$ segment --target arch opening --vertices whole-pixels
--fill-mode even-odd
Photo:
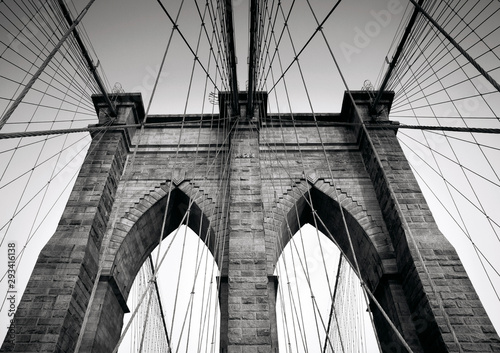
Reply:
[[[370,317],[358,278],[347,261],[341,259],[341,254],[337,246],[311,224],[304,224],[293,236],[283,250],[276,265],[275,275],[280,279],[276,304],[277,310],[278,338],[280,352],[292,353],[305,351],[318,352],[356,352],[379,353],[379,351]]]
[[[376,221],[354,201],[346,197],[345,203],[353,212],[348,211],[344,205],[342,206],[345,224],[340,210],[339,203],[322,191],[314,187],[310,187],[308,191],[295,202],[293,207],[287,213],[281,227],[280,236],[278,240],[278,257],[295,234],[299,233],[302,226],[308,224],[317,226],[318,231],[335,243],[351,264],[355,264],[355,256],[360,266],[360,275],[362,279],[373,291],[376,287],[384,271],[384,264],[382,259],[389,261],[394,258],[390,242],[382,224]],[[350,236],[355,254],[353,254],[349,241]],[[372,239],[377,239],[377,245]],[[371,235],[367,234],[368,229]],[[356,211],[356,216],[352,215]],[[346,225],[349,232],[347,234]]]
[[[161,247],[156,247],[138,272],[131,289],[127,304],[131,311],[124,316],[122,334],[136,309],[137,313],[131,322],[129,330],[125,334],[123,342],[120,346],[119,352],[140,352],[156,352],[178,351],[187,352],[219,352],[220,313],[217,286],[219,271],[215,260],[205,244],[197,234],[189,227],[183,225],[166,237],[162,242]],[[165,260],[158,272],[157,283],[148,289],[148,284],[153,272],[154,264],[165,256]],[[143,295],[145,299],[138,303]]]
[[[403,349],[404,345],[409,343],[417,352],[421,349],[409,306],[403,292],[401,279],[395,261],[395,253],[385,225],[380,214],[370,215],[367,211],[348,195],[330,190],[330,195],[317,188],[309,186],[309,190],[295,202],[284,217],[278,242],[276,263],[286,247],[297,243],[293,239],[306,224],[313,225],[314,233],[321,232],[327,238],[336,245],[348,263],[354,266],[356,258],[359,266],[359,278],[370,292],[368,305],[374,324],[380,346],[398,349]],[[326,332],[327,322],[316,321],[322,332]],[[393,327],[399,331],[406,343],[402,342]],[[337,198],[341,203],[343,212],[341,213]],[[341,214],[345,217],[345,224]],[[350,243],[349,238],[352,242],[352,248]]]
[[[182,225],[187,225],[199,238],[206,246],[219,266],[219,254],[220,244],[218,244],[216,233],[210,224],[209,218],[196,202],[192,202],[187,194],[179,188],[175,188],[170,191],[170,198],[167,194],[144,211],[137,220],[134,219],[132,226],[128,227],[127,222],[131,223],[127,217],[135,217],[130,211],[122,222],[115,227],[116,238],[119,243],[117,251],[111,255],[110,263],[112,263],[110,270],[126,300],[134,279],[140,268],[147,258],[158,245],[160,237],[163,233],[163,240],[175,232]],[[126,229],[126,235],[121,239],[119,233]],[[162,224],[165,225],[162,233]],[[140,205],[135,208],[140,209]]]
[[[99,321],[97,331],[93,333],[94,339],[93,347],[99,351],[112,351],[118,343],[122,332],[128,325],[124,317],[129,310],[134,316],[148,317],[149,324],[135,324],[136,331],[132,336],[135,341],[127,346],[145,347],[145,343],[154,339],[150,337],[161,333],[164,338],[157,341],[169,342],[170,349],[174,345],[182,351],[198,351],[200,343],[209,346],[208,352],[215,351],[219,340],[220,315],[218,306],[217,281],[219,274],[217,237],[206,213],[179,186],[152,204],[147,198],[142,199],[135,207],[124,215],[113,229],[108,265],[103,272],[100,299],[94,304],[96,316],[94,320]],[[161,318],[161,331],[149,329],[143,330]],[[157,281],[152,281],[152,267],[158,267]],[[195,342],[192,338],[194,330],[199,335],[199,342]],[[165,303],[163,309],[159,311],[160,301]],[[205,317],[196,317],[196,313],[203,313]],[[189,305],[180,304],[187,298]],[[132,293],[134,280],[137,283]],[[147,287],[141,290],[140,283]],[[148,333],[142,339],[142,332]],[[140,301],[139,309],[135,310]]]

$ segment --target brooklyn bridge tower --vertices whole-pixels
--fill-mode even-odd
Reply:
[[[189,40],[188,29],[167,5],[158,0],[157,10],[172,27],[172,34],[194,59],[193,70],[202,70],[205,81],[203,99],[210,97],[209,113],[204,104],[198,114],[152,114],[141,93],[108,92],[92,58],[81,23],[93,1],[76,13],[59,0],[31,15],[32,24],[53,21],[60,26],[60,36],[51,41],[29,82],[22,81],[19,96],[10,100],[2,119],[2,139],[16,139],[16,151],[40,135],[48,145],[53,137],[84,131],[90,142],[56,230],[40,252],[23,295],[15,299],[11,327],[2,346],[2,352],[116,352],[132,322],[139,322],[135,344],[139,351],[149,351],[151,346],[164,344],[160,351],[218,351],[226,353],[383,351],[388,352],[499,352],[500,339],[454,247],[439,229],[421,188],[421,169],[415,168],[411,130],[416,130],[429,155],[419,163],[437,171],[451,196],[450,204],[457,206],[456,194],[471,195],[449,183],[446,164],[433,165],[444,156],[472,184],[480,177],[498,194],[497,160],[486,165],[487,171],[471,170],[453,146],[461,140],[485,158],[497,148],[478,136],[498,134],[498,104],[487,97],[500,97],[495,75],[500,62],[489,36],[477,40],[496,64],[483,69],[481,52],[450,25],[463,22],[462,31],[478,35],[484,30],[466,15],[472,10],[462,0],[458,6],[411,0],[406,11],[401,7],[402,26],[379,89],[349,90],[335,53],[338,49],[350,58],[362,49],[357,43],[368,43],[398,14],[395,2],[371,12],[372,18],[363,29],[357,28],[354,44],[330,45],[327,25],[343,10],[340,1],[324,12],[315,7],[305,8],[314,24],[309,39],[296,46],[289,23],[297,13],[293,5],[250,0],[247,81],[245,89],[238,88],[234,17],[232,1],[195,3],[191,16],[200,22],[198,42]],[[45,77],[57,67],[66,71],[65,60],[78,62],[84,81],[64,94],[68,102],[89,81],[96,87],[89,101],[98,121],[83,127],[51,125],[49,129],[14,131],[12,127],[35,94],[49,95],[36,82],[59,89],[62,82]],[[340,108],[333,113],[306,112],[293,112],[293,87],[286,82],[292,69],[299,73],[308,102],[312,103],[301,60],[316,41],[321,41],[330,62],[325,71],[339,70],[338,81],[346,83]],[[453,96],[453,90],[465,82],[476,91],[469,95],[486,110],[475,111],[494,125],[456,124],[451,124],[429,86],[442,85],[438,95],[456,110],[447,115],[464,117],[465,98]],[[466,236],[484,267],[493,289],[498,288],[497,270],[467,229]],[[183,265],[165,260],[174,255],[191,258],[194,270],[184,287],[163,279],[162,267],[179,280],[187,276]],[[498,230],[498,216],[487,212],[488,204],[471,199],[493,231]],[[1,241],[15,254],[12,261],[20,262],[23,242],[7,234]],[[7,1],[1,4],[4,16],[32,8]],[[500,7],[490,2],[475,17],[493,23],[487,14]],[[151,98],[163,79],[165,55],[153,84]],[[371,340],[364,338],[363,316],[374,329]],[[288,68],[283,47],[285,37],[293,53]],[[441,144],[448,144],[445,153],[428,141],[438,135]],[[159,287],[175,304],[165,308]],[[197,236],[199,247],[189,245],[187,233]],[[312,282],[318,271],[324,278],[318,287]],[[76,86],[78,75],[63,74]],[[433,113],[428,126],[418,119]],[[213,258],[212,275],[203,264]],[[322,304],[318,288],[326,292],[326,305]],[[491,248],[499,250],[498,239],[489,240]],[[418,123],[397,123],[396,116]],[[317,240],[315,251],[303,244]],[[280,88],[286,95],[284,101],[275,94]],[[186,296],[187,310],[177,303]],[[206,276],[201,290],[195,281]],[[416,115],[412,119],[402,113],[406,109]],[[6,298],[18,295],[8,287]],[[461,71],[465,78],[456,78],[451,73]],[[57,176],[56,168],[44,191]],[[13,270],[3,280],[15,279]],[[460,224],[468,223],[458,211]],[[201,54],[203,38],[207,55]],[[326,247],[336,248],[335,257]],[[173,245],[176,238],[183,247]]]

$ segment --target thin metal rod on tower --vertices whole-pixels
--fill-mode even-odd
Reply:
[[[238,83],[237,80],[236,57],[234,35],[234,24],[233,19],[232,0],[225,0],[225,19],[228,51],[229,56],[227,59],[229,64],[230,70],[230,86],[232,95],[232,99],[231,106],[232,104],[233,115],[239,115]]]
[[[73,29],[73,35],[92,74],[100,90],[103,95],[108,106],[113,116],[117,116],[116,106],[111,101],[108,95],[103,83],[89,54],[87,49],[78,32],[75,26]],[[73,21],[64,0],[57,0],[60,6],[64,16],[69,26],[73,26]]]
[[[83,9],[70,27],[61,38],[57,44],[52,50],[46,58],[42,64],[31,78],[24,88],[0,120],[0,131],[5,124],[8,120],[32,87],[41,74],[45,69],[48,65],[52,59],[59,50],[66,40],[71,34],[78,24],[83,18],[95,0],[90,0],[84,9]]]
[[[417,16],[419,11],[416,7],[414,10],[399,44],[393,57],[390,63],[387,71],[384,77],[384,79],[380,87],[377,95],[372,104],[370,108],[370,113],[373,113],[387,85],[389,80],[402,52],[405,45],[413,27],[416,21]],[[419,0],[419,5],[423,4],[424,0]]]
[[[464,57],[496,88],[500,93],[500,85],[481,67],[463,48],[433,19],[422,7],[413,0],[409,0],[415,7],[419,11],[426,17],[428,21],[432,23],[439,31],[443,35],[447,38]]]
[[[256,60],[256,53],[257,31],[258,25],[257,27],[258,0],[251,0],[250,5],[250,31],[249,46],[248,75],[248,88],[247,93],[248,97],[247,108],[247,117],[250,118],[253,116],[253,97],[255,90],[255,86],[256,70],[255,66]]]

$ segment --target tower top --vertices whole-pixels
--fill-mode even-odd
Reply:
[[[248,106],[248,91],[242,91],[238,92],[238,104],[240,111],[238,112],[233,112],[232,103],[232,92],[226,91],[220,91],[219,94],[219,113],[221,118],[230,117],[237,117],[235,116],[245,117],[247,116]],[[257,119],[265,117],[267,114],[267,101],[268,93],[263,91],[256,91],[253,95],[252,105],[253,107],[253,114],[250,115],[252,119]]]

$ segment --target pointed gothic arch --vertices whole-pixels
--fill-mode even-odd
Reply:
[[[206,198],[198,193],[192,194],[194,189],[188,187],[189,182],[185,181],[169,190],[169,182],[162,184],[163,196],[152,203],[150,197],[146,196],[137,202],[134,207],[128,210],[112,230],[111,240],[114,244],[107,255],[106,262],[100,281],[108,283],[108,290],[98,288],[98,293],[92,307],[92,321],[97,321],[98,325],[89,325],[85,335],[91,345],[90,352],[112,351],[118,342],[122,328],[124,314],[128,312],[127,301],[132,285],[141,266],[154,249],[158,246],[160,237],[166,238],[182,225],[189,227],[207,247],[219,268],[218,246],[215,233],[210,224],[209,218],[194,199],[200,201]],[[161,228],[165,224],[163,232]]]
[[[327,183],[320,180],[313,184],[304,181],[300,195],[292,195],[288,200],[292,205],[284,214],[279,237],[276,261],[291,238],[305,224],[315,225],[313,209],[317,216],[316,221],[319,230],[338,246],[343,254],[345,254],[350,263],[354,265],[354,257],[351,250],[348,237],[340,209],[342,207],[349,233],[352,239],[355,252],[357,257],[367,259],[369,265],[362,267],[362,277],[365,282],[375,287],[383,273],[389,271],[389,266],[393,264],[394,258],[393,250],[384,224],[377,217],[373,217],[351,197],[341,191],[336,195],[335,189]],[[337,195],[341,202],[341,207],[337,200]]]
[[[135,275],[147,257],[158,244],[162,231],[161,227],[166,213],[165,226],[162,237],[165,238],[182,224],[185,224],[196,233],[208,248],[217,262],[220,257],[215,233],[206,214],[205,210],[200,209],[197,202],[190,198],[195,195],[189,195],[183,190],[187,189],[182,185],[174,187],[169,192],[166,184],[163,188],[167,190],[165,195],[147,208],[146,204],[151,203],[146,199],[139,201],[133,209],[129,210],[117,223],[113,232],[111,242],[115,243],[114,250],[112,249],[107,256],[110,264],[106,269],[110,275],[114,275],[121,290],[128,296],[128,291]],[[189,209],[189,215],[185,214]]]
[[[360,284],[351,265],[347,262],[334,242],[325,234],[307,222],[296,232],[282,251],[276,266],[275,274],[280,281],[276,303],[278,332],[280,351],[293,352],[300,352],[306,348],[319,352],[364,351],[375,352],[377,347],[374,330]]]
[[[341,190],[335,190],[333,186],[318,179],[314,184],[305,180],[297,186],[298,192],[288,194],[286,202],[290,206],[285,210],[279,234],[276,262],[291,239],[303,225],[309,224],[315,227],[339,248],[357,273],[354,264],[358,261],[361,278],[386,313],[411,347],[414,352],[423,352],[422,346],[418,338],[418,333],[409,305],[404,298],[401,277],[396,269],[396,256],[387,229],[381,219],[380,210],[373,216],[351,196]],[[380,343],[384,350],[405,350],[388,321],[370,297],[370,309],[373,315],[374,323]],[[350,236],[354,250],[354,255],[349,242]],[[435,320],[429,311],[431,324]],[[340,210],[342,206],[343,216]]]
[[[318,142],[311,139],[308,144],[311,160],[307,166],[299,164],[287,166],[287,174],[263,173],[267,165],[262,155],[267,153],[252,122],[244,122],[228,140],[211,134],[210,127],[202,125],[205,151],[214,163],[216,173],[206,179],[208,164],[196,162],[193,156],[201,144],[190,134],[186,134],[181,151],[184,162],[159,168],[172,153],[171,134],[179,133],[178,126],[146,128],[145,144],[132,170],[130,184],[123,177],[135,129],[131,124],[141,120],[140,98],[135,95],[123,95],[117,120],[102,138],[94,139],[55,234],[42,251],[15,317],[16,324],[30,342],[7,343],[1,348],[10,351],[73,351],[76,345],[83,342],[80,352],[111,352],[120,333],[129,287],[141,263],[158,242],[162,207],[171,215],[166,228],[171,230],[187,211],[179,206],[192,199],[194,203],[189,213],[198,214],[200,222],[187,224],[213,245],[210,222],[219,230],[224,254],[215,247],[211,250],[221,269],[219,294],[221,313],[221,349],[226,352],[248,350],[272,351],[277,345],[275,309],[276,285],[272,270],[282,248],[278,243],[285,244],[298,224],[311,223],[313,210],[325,222],[317,226],[326,234],[331,233],[350,258],[339,205],[343,207],[361,269],[361,275],[370,291],[415,352],[453,351],[457,344],[467,348],[472,337],[488,348],[499,340],[453,248],[438,230],[393,131],[376,129],[353,129],[326,124],[324,128],[331,138],[332,156],[339,167],[333,175],[324,169],[324,151],[318,151]],[[383,351],[402,351],[400,342],[376,305],[371,305]],[[97,277],[104,238],[108,239],[111,231],[110,251],[101,276]],[[328,118],[349,120],[353,110],[350,100],[340,115]],[[355,94],[358,106],[368,107],[369,97],[362,92]],[[225,178],[228,193],[220,193],[218,178]],[[315,135],[309,123],[301,125],[304,135]],[[166,206],[165,196],[171,185],[173,204]],[[276,190],[270,180],[281,177],[282,187]],[[223,158],[216,151],[223,150],[227,168],[221,168]],[[119,201],[124,202],[121,214],[115,214]],[[157,184],[171,178],[173,184]],[[97,295],[89,304],[93,289]],[[310,196],[313,202],[311,207],[306,201]],[[288,138],[295,137],[288,129]],[[467,334],[460,334],[465,327]]]

